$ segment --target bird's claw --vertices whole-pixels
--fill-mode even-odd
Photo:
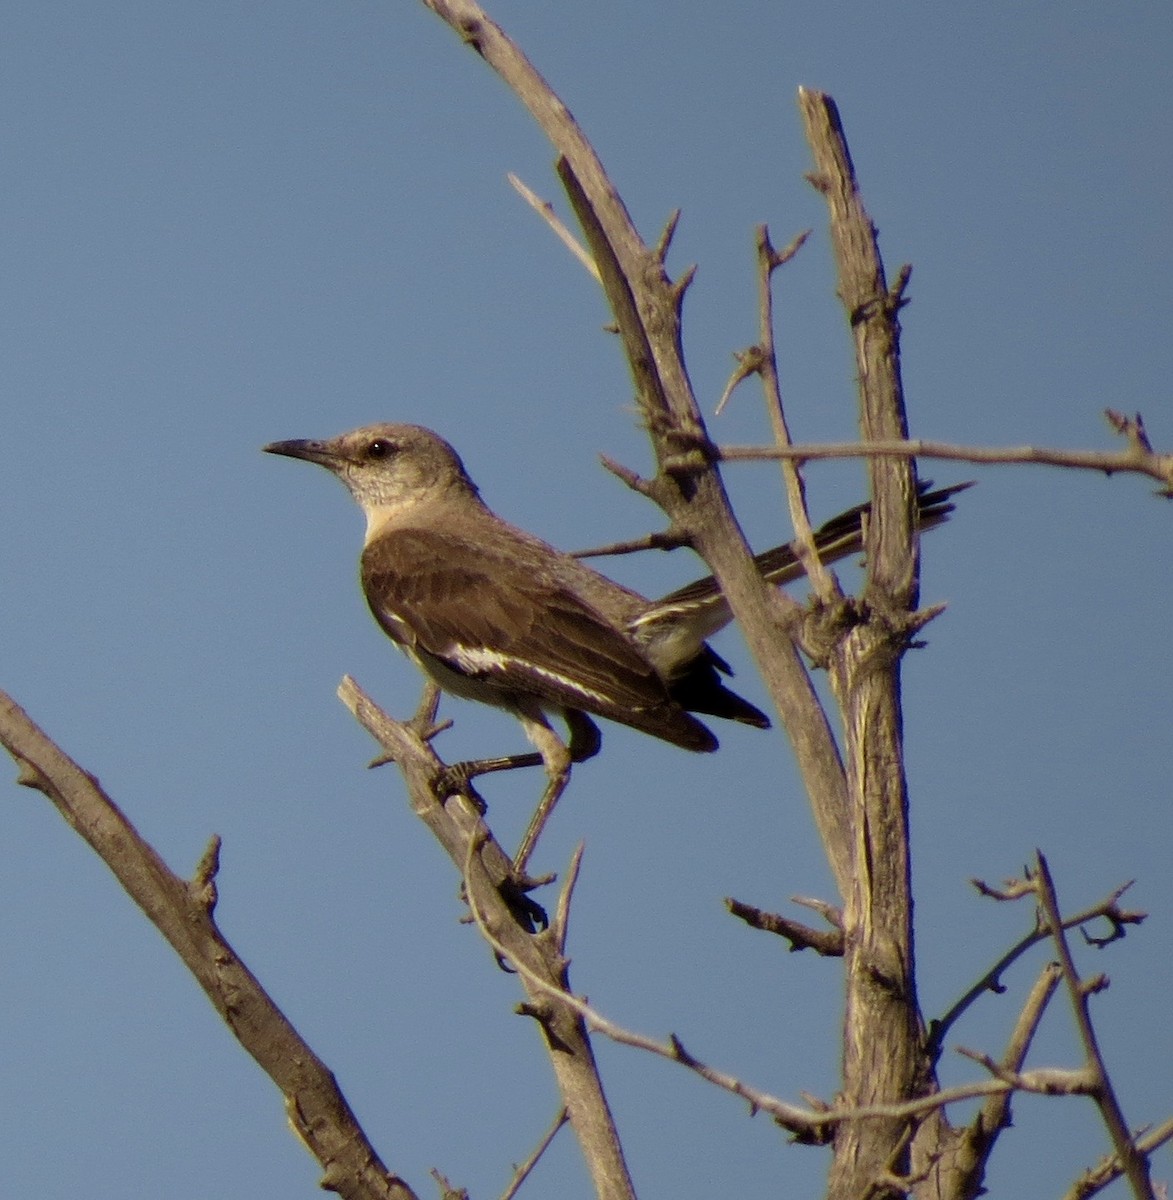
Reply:
[[[461,795],[470,802],[479,814],[483,816],[487,810],[487,804],[471,783],[471,776],[469,768],[475,764],[465,762],[444,766],[437,776],[437,792],[445,800],[454,795]]]

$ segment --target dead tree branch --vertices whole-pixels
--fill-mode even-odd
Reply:
[[[843,717],[853,869],[843,914],[846,986],[842,1094],[847,1108],[902,1103],[932,1088],[920,1041],[914,963],[907,793],[903,768],[899,662],[913,628],[918,595],[918,557],[915,533],[916,478],[911,460],[870,458],[872,509],[865,530],[864,618],[839,638],[829,657],[829,678]],[[908,438],[899,362],[899,322],[904,277],[889,290],[871,221],[863,205],[837,109],[829,96],[800,88],[799,107],[816,165],[810,179],[827,201],[840,295],[852,333],[859,386],[861,439],[866,442]],[[879,1181],[907,1174],[908,1122],[896,1119],[843,1124],[837,1127],[828,1194],[834,1200],[864,1195],[895,1196],[899,1190]]]
[[[533,1152],[522,1164],[516,1166],[513,1177],[500,1200],[512,1200],[518,1191],[568,1119],[567,1109],[563,1106]]]
[[[1041,852],[1036,852],[1035,881],[1040,904],[1056,949],[1086,1055],[1086,1070],[1092,1081],[1091,1091],[1112,1141],[1116,1156],[1136,1200],[1155,1200],[1146,1157],[1138,1148],[1131,1135],[1106,1067],[1090,1013],[1089,996],[1106,984],[1101,976],[1085,982],[1079,975],[1068,944],[1053,882],[1046,859]]]
[[[462,874],[466,900],[494,950],[517,966],[529,997],[521,1010],[539,1024],[571,1126],[577,1137],[600,1200],[634,1200],[634,1192],[613,1118],[601,1084],[585,1023],[575,1008],[557,998],[568,990],[568,962],[557,945],[566,925],[565,902],[559,910],[558,928],[534,932],[524,905],[519,905],[518,889],[525,884],[515,878],[511,861],[492,836],[475,805],[462,796],[448,794],[446,770],[413,722],[397,722],[386,714],[347,676],[339,688],[340,699],[398,767],[406,784],[412,809],[424,822]]]
[[[809,231],[802,234],[781,252],[776,251],[770,239],[767,226],[758,227],[756,241],[759,311],[759,343],[747,360],[755,361],[765,395],[767,412],[773,429],[776,444],[780,447],[791,446],[793,442],[783,403],[776,353],[772,279],[774,271],[792,259],[809,236]],[[826,605],[837,605],[844,600],[838,584],[818,556],[810,520],[800,462],[782,458],[781,466],[798,556],[819,599]]]
[[[1173,453],[1157,453],[1152,449],[1140,413],[1131,418],[1108,408],[1104,416],[1115,431],[1128,439],[1128,448],[1117,451],[1070,450],[1027,446],[996,448],[966,446],[923,439],[880,439],[864,442],[794,444],[789,446],[727,446],[716,449],[722,461],[794,460],[798,462],[848,458],[924,458],[992,465],[1034,464],[1101,472],[1107,475],[1130,473],[1148,476],[1163,485],[1156,494],[1167,497],[1173,496]]]
[[[1110,1154],[1100,1162],[1083,1173],[1063,1196],[1061,1200],[1087,1200],[1124,1175],[1124,1168],[1118,1155]],[[1173,1140],[1173,1117],[1134,1139],[1134,1144],[1138,1153],[1146,1157],[1150,1156],[1163,1145]]]
[[[841,929],[819,930],[775,913],[768,912],[732,898],[726,898],[725,904],[731,914],[739,918],[752,928],[776,934],[788,940],[792,952],[810,948],[823,957],[842,957],[844,952],[844,937]]]
[[[214,839],[191,884],[172,873],[95,780],[48,738],[12,699],[0,692],[0,740],[19,767],[18,782],[42,792],[111,870],[121,885],[176,951],[237,1039],[284,1094],[286,1112],[293,1129],[324,1169],[320,1186],[350,1200],[416,1200],[412,1189],[383,1165],[354,1116],[329,1069],[311,1050],[223,937],[213,919],[218,841]]]
[[[687,1050],[675,1033],[662,1041],[620,1026],[581,998],[531,973],[527,964],[511,958],[505,946],[497,940],[474,901],[469,906],[483,937],[503,959],[509,960],[523,978],[537,990],[573,1008],[592,1031],[600,1033],[617,1043],[648,1052],[683,1066],[750,1104],[751,1115],[763,1110],[804,1144],[824,1144],[829,1138],[830,1127],[845,1123],[903,1120],[942,1110],[950,1104],[980,1097],[1000,1097],[1015,1090],[1047,1095],[1075,1089],[1059,1084],[1074,1073],[1050,1067],[1024,1073],[996,1063],[982,1055],[971,1055],[995,1074],[995,1080],[959,1085],[903,1102],[883,1103],[862,1107],[826,1106],[804,1109],[761,1090],[728,1073],[708,1065]]]
[[[589,253],[558,217],[551,203],[542,199],[515,174],[509,172],[508,179],[511,185],[542,218],[558,238],[596,281],[601,282],[599,271]]]
[[[951,1134],[957,1146],[950,1156],[953,1177],[950,1182],[952,1195],[969,1200],[982,1194],[986,1170],[999,1136],[1011,1123],[1011,1090],[989,1096],[969,1125]],[[1043,1015],[1058,987],[1061,978],[1059,970],[1054,964],[1048,964],[1043,970],[1027,998],[1000,1063],[1002,1070],[1020,1075],[1028,1051]]]
[[[1043,922],[1037,922],[1035,928],[1012,946],[955,1002],[943,1016],[930,1022],[927,1051],[934,1062],[939,1058],[947,1032],[978,998],[987,992],[1000,993],[1005,990],[1002,977],[1012,964],[1032,947],[1052,936],[1049,927]],[[1092,944],[1102,947],[1124,936],[1128,925],[1140,925],[1146,918],[1147,913],[1123,909],[1118,902],[1132,884],[1127,883],[1117,888],[1105,899],[1062,921],[1063,929],[1083,927],[1099,918],[1108,921],[1112,931],[1108,937],[1097,939],[1084,934]],[[975,885],[983,894],[1002,899],[1015,899],[1026,893],[1011,887],[1010,894],[1005,894],[979,881],[974,881]]]
[[[652,248],[643,242],[597,156],[566,107],[502,30],[472,0],[423,0],[491,66],[522,101],[561,156],[559,170],[603,281],[605,293],[617,320],[642,415],[652,437],[661,471],[649,490],[719,579],[792,743],[841,893],[849,886],[850,862],[845,780],[834,736],[790,632],[786,613],[754,569],[747,544],[730,511],[682,358],[679,310],[690,275],[671,282],[664,271],[665,236]]]

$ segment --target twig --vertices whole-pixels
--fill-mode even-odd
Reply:
[[[508,173],[508,180],[518,192],[542,217],[558,237],[597,282],[601,283],[601,278],[598,268],[590,254],[557,216],[550,202],[542,199],[525,184],[519,177],[512,173]]]
[[[827,1128],[841,1122],[912,1117],[962,1101],[1017,1090],[1049,1094],[1057,1071],[1040,1070],[1023,1074],[1012,1080],[998,1078],[960,1085],[907,1101],[854,1107],[803,1109],[752,1086],[696,1058],[674,1033],[664,1042],[627,1029],[610,1020],[583,999],[532,974],[527,964],[513,959],[503,945],[497,941],[472,897],[469,910],[483,937],[497,953],[510,960],[520,975],[538,990],[574,1009],[593,1032],[599,1032],[614,1042],[649,1052],[684,1066],[709,1082],[748,1102],[752,1114],[762,1110],[802,1141],[826,1141]]]
[[[1040,902],[1056,947],[1081,1038],[1087,1055],[1086,1069],[1093,1082],[1092,1093],[1110,1136],[1116,1153],[1136,1200],[1154,1200],[1147,1161],[1133,1141],[1102,1056],[1091,1017],[1088,1001],[1089,994],[1097,988],[1094,981],[1084,982],[1078,975],[1065,934],[1053,881],[1046,860],[1041,851],[1036,851],[1036,876]]]
[[[579,877],[585,845],[581,841],[573,852],[564,883],[560,892],[555,917],[550,927],[558,954],[565,957],[570,909],[573,893]]]
[[[515,1168],[514,1174],[508,1186],[502,1195],[501,1200],[512,1200],[522,1185],[553,1140],[568,1119],[567,1108],[562,1107],[534,1151],[526,1161]]]
[[[1047,1095],[1093,1095],[1096,1084],[1094,1074],[1086,1068],[1038,1068],[1028,1072],[1022,1072],[1006,1067],[987,1054],[964,1047],[957,1047],[957,1053],[982,1065],[997,1079],[1018,1090],[1027,1090]]]
[[[953,1194],[968,1196],[980,1196],[986,1168],[999,1136],[1011,1123],[1011,1090],[988,1097],[970,1125],[958,1132],[958,1148],[953,1165],[960,1178]],[[1019,1073],[1047,1006],[1057,990],[1061,977],[1058,966],[1052,963],[1045,966],[1024,1004],[1000,1063],[1004,1071]]]
[[[1086,1200],[1112,1183],[1125,1172],[1118,1155],[1109,1154],[1100,1162],[1083,1173],[1063,1196],[1061,1200]],[[1149,1156],[1163,1145],[1173,1139],[1173,1117],[1135,1138],[1134,1143],[1139,1153]]]
[[[723,446],[716,449],[723,462],[790,459],[802,462],[827,459],[853,458],[912,457],[995,465],[1034,464],[1098,471],[1111,475],[1115,473],[1134,473],[1151,477],[1163,485],[1156,494],[1168,497],[1173,496],[1173,454],[1159,454],[1151,450],[1146,437],[1143,441],[1130,439],[1129,449],[1119,451],[1082,451],[1024,446],[1003,448],[968,446],[920,439],[859,442],[797,444],[786,447],[768,446]],[[1112,410],[1106,410],[1106,417],[1117,431],[1143,430],[1142,417],[1125,418]]]
[[[842,957],[844,950],[844,938],[842,930],[818,930],[775,913],[771,913],[729,897],[724,901],[730,913],[742,920],[752,928],[776,934],[790,941],[790,950],[794,952],[809,948],[826,957]]]
[[[1005,990],[1000,979],[1008,968],[1030,948],[1051,936],[1048,928],[1037,924],[1034,929],[1007,950],[949,1009],[941,1018],[931,1021],[926,1049],[932,1061],[936,1062],[941,1053],[945,1036],[956,1021],[986,991],[998,994]],[[1111,923],[1114,932],[1107,939],[1090,939],[1099,948],[1125,935],[1126,925],[1138,925],[1146,919],[1147,913],[1121,909],[1119,900],[1131,885],[1131,881],[1115,889],[1107,898],[1062,921],[1063,929],[1081,927],[1097,919],[1103,918]],[[1035,894],[1035,887],[1028,881],[1009,881],[1005,889],[996,889],[978,879],[972,882],[981,893],[996,899],[1009,900]]]
[[[763,224],[757,230],[756,242],[759,303],[759,360],[758,367],[776,445],[788,448],[793,442],[783,404],[775,344],[772,280],[774,271],[792,259],[810,235],[809,230],[799,235],[781,252],[776,251],[770,239],[767,226]],[[811,526],[800,462],[783,458],[781,466],[791,521],[795,534],[795,550],[816,594],[825,604],[830,605],[842,600],[842,594],[834,577],[819,557]]]
[[[585,558],[624,555],[654,549],[668,551],[680,548],[688,544],[688,538],[684,535],[667,530],[662,532],[648,534],[641,538],[632,539],[572,552],[572,556],[580,559]]]

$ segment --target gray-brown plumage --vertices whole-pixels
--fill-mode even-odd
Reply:
[[[767,716],[725,686],[720,676],[729,670],[705,640],[731,619],[724,597],[711,577],[653,602],[497,517],[485,506],[454,450],[440,436],[419,426],[381,423],[324,441],[283,441],[266,446],[265,451],[320,463],[344,482],[367,517],[367,534],[361,561],[362,587],[377,622],[445,691],[515,712],[539,750],[552,779],[598,749],[599,735],[589,716],[605,717],[695,752],[716,750],[718,740],[692,713],[703,713],[767,729]],[[825,525],[815,537],[825,562],[860,550],[863,505]],[[767,579],[783,583],[803,573],[792,549],[783,546],[757,557]],[[925,530],[947,519],[953,487],[920,498],[920,527]],[[571,732],[569,748],[550,729],[548,714],[565,717]]]

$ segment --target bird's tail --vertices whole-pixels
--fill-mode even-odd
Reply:
[[[726,601],[714,577],[709,575],[670,593],[651,605],[632,628],[642,642],[651,646],[666,637],[679,636],[685,631],[700,644],[732,619]],[[863,551],[863,522],[871,506],[865,503],[839,514],[814,531],[814,540],[821,562],[829,564]],[[954,508],[951,498],[972,485],[971,481],[932,491],[930,480],[919,484],[917,528],[922,533],[947,521]],[[754,560],[766,580],[779,586],[802,578],[805,573],[798,555],[796,542],[789,542],[756,555]]]

